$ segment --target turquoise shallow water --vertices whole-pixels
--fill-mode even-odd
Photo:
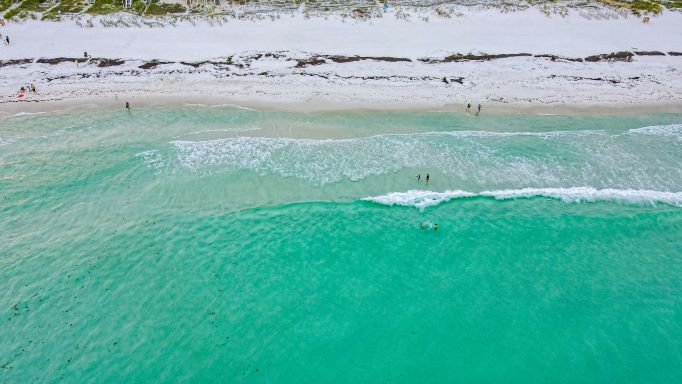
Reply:
[[[97,111],[6,117],[0,120],[0,382],[382,382],[460,382],[673,383],[682,378],[682,115],[572,117],[556,116],[465,116],[435,113],[349,113],[298,114],[217,107],[188,106],[124,111]],[[428,186],[413,176],[432,176]]]

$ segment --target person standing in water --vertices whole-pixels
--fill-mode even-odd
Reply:
[[[125,106],[126,109],[129,110],[130,110],[130,107],[129,102],[126,101]]]
[[[428,172],[425,179],[426,183],[429,183],[430,178],[430,174],[429,176]]]
[[[479,116],[481,112],[481,104],[478,104],[476,115],[477,116]]]
[[[468,103],[466,107],[466,112],[469,113],[471,109],[471,103]]]
[[[418,183],[421,179],[421,174],[419,174],[416,176]]]
[[[436,222],[434,225],[434,231],[438,231],[438,225]]]

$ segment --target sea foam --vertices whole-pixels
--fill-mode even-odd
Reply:
[[[379,196],[364,198],[363,200],[374,202],[379,204],[391,206],[395,205],[404,206],[412,206],[421,209],[437,205],[441,203],[455,198],[476,196],[474,193],[459,190],[440,192],[436,192],[425,190],[410,190],[406,192],[394,192]]]
[[[385,176],[409,170],[410,174],[428,171],[458,184],[475,185],[516,185],[541,188],[548,185],[574,185],[605,186],[622,189],[678,190],[682,160],[670,147],[678,144],[676,140],[662,140],[656,143],[638,139],[634,134],[610,134],[605,131],[590,130],[584,131],[509,132],[471,131],[428,132],[387,134],[343,139],[315,139],[242,136],[201,141],[189,140],[176,140],[169,142],[170,148],[162,154],[164,165],[174,170],[189,171],[204,175],[242,171],[254,172],[262,176],[271,174],[299,179],[318,186],[345,181],[358,181],[379,176]],[[542,145],[535,146],[542,139]]]
[[[499,200],[540,197],[552,198],[571,203],[579,202],[614,201],[627,203],[640,204],[644,203],[654,205],[658,203],[665,204],[677,207],[682,207],[682,192],[670,192],[650,190],[618,189],[598,189],[590,187],[573,187],[571,188],[534,188],[512,189],[485,191],[475,193],[459,190],[440,192],[435,192],[423,190],[412,190],[405,192],[393,192],[383,195],[364,198],[363,200],[379,204],[391,206],[395,205],[416,207],[421,210],[453,199],[476,196],[493,198]]]
[[[15,140],[16,139],[10,138],[4,138],[0,137],[0,146],[8,145],[14,142]]]
[[[632,134],[648,135],[653,136],[660,136],[675,137],[682,140],[682,124],[673,124],[669,125],[651,126],[641,128],[631,129],[628,132]]]

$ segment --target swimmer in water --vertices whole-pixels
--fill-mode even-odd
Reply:
[[[425,183],[428,183],[430,179],[430,175],[427,173],[425,181],[427,182]]]
[[[436,222],[434,225],[434,231],[437,231],[438,229],[438,225]]]
[[[416,177],[418,182],[419,181],[421,180],[421,174],[418,174]]]

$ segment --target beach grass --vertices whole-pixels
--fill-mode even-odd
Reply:
[[[12,6],[13,2],[12,0],[0,0],[0,12],[3,12]]]
[[[43,10],[48,6],[47,1],[42,0],[23,0],[20,4],[6,12],[3,17],[7,20],[11,19],[16,16],[23,19],[28,17],[35,12]],[[11,6],[11,0],[10,3]]]
[[[108,14],[122,11],[126,8],[123,7],[122,1],[118,0],[96,0],[92,6],[86,10],[87,13],[96,14]]]
[[[657,14],[661,13],[665,8],[670,9],[682,9],[682,0],[598,0],[604,4],[621,8],[625,8],[637,15],[648,13]]]
[[[15,7],[12,0],[0,0],[0,12],[5,12],[3,17],[8,20],[14,18],[21,19],[41,17],[45,20],[58,20],[61,15],[83,13],[102,15],[123,12],[133,13],[139,15],[162,15],[183,13],[187,12],[187,8],[177,3],[172,4],[164,3],[159,0],[154,0],[148,4],[143,0],[133,0],[131,7],[125,8],[121,0],[96,0],[92,5],[86,4],[84,0],[63,0],[58,3],[44,0],[23,0]],[[598,4],[625,9],[638,16],[643,16],[649,14],[660,14],[665,9],[682,10],[682,0],[596,0],[592,4]],[[365,19],[381,16],[380,3],[369,2],[366,6],[351,1],[348,5],[347,16],[358,19]],[[315,9],[322,12],[330,12],[330,9],[339,9],[337,4],[333,7],[327,7],[333,3],[326,1],[316,1],[312,0],[305,2],[306,8]],[[272,6],[279,7],[295,6],[302,3],[302,0],[285,0],[272,2]],[[222,7],[236,6],[259,3],[270,3],[251,0],[231,0]],[[192,7],[192,13],[203,13],[222,12],[226,9],[210,7],[210,12],[206,7]],[[525,0],[518,4],[536,5],[547,3],[559,3],[555,0]],[[433,4],[437,15],[443,17],[452,16]]]
[[[53,7],[49,9],[43,14],[41,19],[46,20],[58,20],[61,13],[62,14],[73,14],[82,12],[86,8],[86,4],[81,0],[61,0],[58,4]]]
[[[153,0],[147,7],[143,14],[148,15],[164,15],[168,13],[182,13],[186,12],[186,8],[181,5],[176,3],[172,4],[159,3],[158,0]]]

